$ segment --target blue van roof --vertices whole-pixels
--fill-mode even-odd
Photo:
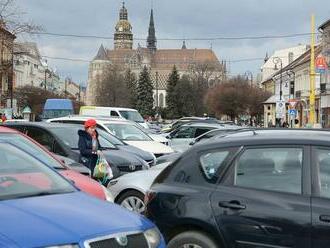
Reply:
[[[68,99],[47,99],[45,104],[44,106],[44,110],[71,110],[73,109],[73,105],[72,100]]]

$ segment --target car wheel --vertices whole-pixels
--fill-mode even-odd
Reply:
[[[189,232],[184,232],[176,236],[169,242],[167,247],[170,248],[220,248],[213,240],[206,235],[200,232],[194,231],[187,231]]]
[[[130,190],[126,192],[118,198],[117,203],[123,207],[131,211],[137,212],[141,214],[143,213],[145,209],[144,198],[144,194],[143,194],[140,192],[134,190]]]

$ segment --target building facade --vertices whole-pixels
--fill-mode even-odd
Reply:
[[[5,24],[1,22],[0,25],[0,85],[0,107],[6,107],[7,99],[11,97],[14,82],[13,63],[13,53],[14,41],[16,37],[6,29]]]
[[[153,10],[151,10],[146,47],[142,47],[139,43],[136,49],[133,49],[133,39],[132,26],[128,19],[128,12],[124,3],[119,14],[119,20],[115,27],[114,40],[114,49],[106,49],[101,45],[97,54],[89,66],[89,71],[87,91],[87,105],[95,105],[95,95],[96,87],[109,65],[117,65],[124,70],[129,69],[138,76],[144,66],[148,67],[154,88],[154,98],[155,106],[162,107],[166,107],[166,90],[168,77],[175,65],[180,75],[186,74],[202,65],[212,68],[212,74],[209,78],[210,83],[221,81],[226,75],[226,65],[224,61],[220,62],[214,52],[210,49],[188,49],[184,41],[182,47],[178,49],[158,49],[157,42]]]
[[[37,44],[33,42],[16,42],[14,45],[14,72],[15,78],[14,83],[15,87],[19,87],[30,86],[46,88],[47,90],[59,93],[61,92],[62,84],[65,84],[60,79],[59,75],[55,70],[48,66],[47,61],[42,60]]]

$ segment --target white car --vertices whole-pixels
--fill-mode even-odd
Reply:
[[[177,152],[183,152],[189,148],[190,147],[190,143],[196,138],[205,133],[215,129],[229,130],[233,130],[239,128],[236,126],[228,125],[224,124],[214,123],[196,122],[193,122],[191,123],[185,124],[179,127],[166,136],[168,137],[166,138],[170,139],[170,146]]]
[[[174,152],[172,148],[159,142],[152,140],[152,138],[135,126],[136,124],[126,120],[120,119],[102,118],[82,116],[67,116],[64,117],[47,120],[47,122],[72,123],[78,124],[82,124],[88,119],[93,118],[96,120],[98,128],[102,129],[116,136],[123,141],[128,144],[136,147],[153,154],[157,157]]]
[[[162,164],[157,165],[146,171],[139,171],[124,175],[118,178],[111,181],[110,182],[107,187],[115,199],[115,203],[116,203],[132,211],[140,213],[144,212],[145,206],[144,201],[144,197],[146,193],[150,188],[152,184],[155,179],[171,162],[167,162]]]

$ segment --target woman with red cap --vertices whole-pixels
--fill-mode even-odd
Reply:
[[[94,119],[90,119],[84,122],[84,124],[85,130],[79,130],[78,133],[79,137],[79,141],[78,145],[80,152],[80,161],[87,167],[91,170],[91,175],[93,175],[93,172],[97,162],[98,156],[100,153],[100,144],[98,138],[98,134],[96,130],[96,126],[97,124],[95,120]]]

